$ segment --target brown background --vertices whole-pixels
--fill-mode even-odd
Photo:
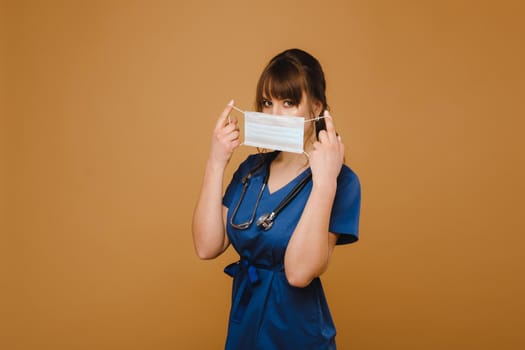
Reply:
[[[289,47],[305,48],[321,60],[328,79],[328,95],[337,128],[345,141],[347,161],[360,176],[363,192],[360,243],[337,248],[332,264],[323,281],[338,329],[340,349],[520,349],[525,346],[524,219],[524,39],[522,1],[224,1],[4,1],[0,7],[1,45],[0,196],[1,259],[0,344],[1,349],[221,349],[225,336],[231,279],[222,273],[223,266],[236,259],[232,250],[214,261],[200,262],[193,252],[190,224],[215,119],[231,97],[243,108],[252,108],[256,80],[265,63],[275,54]],[[253,149],[243,148],[235,155],[227,175]]]

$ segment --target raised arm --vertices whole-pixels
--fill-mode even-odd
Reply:
[[[239,131],[236,119],[228,120],[228,116],[231,111],[233,104],[233,99],[223,111],[216,124],[213,134],[211,145],[210,154],[206,164],[203,181],[198,201],[194,210],[192,226],[193,239],[196,253],[202,259],[213,259],[222,253],[228,247],[229,242],[225,229],[225,224],[226,208],[222,205],[223,183],[224,172],[233,152],[240,144],[239,135]]]
[[[314,142],[314,148],[310,156],[310,165],[312,173],[312,190],[299,222],[289,242],[285,256],[285,271],[289,284],[298,287],[305,287],[316,277],[322,274],[327,268],[334,248],[337,241],[338,235],[329,232],[329,223],[333,204],[337,188],[337,177],[342,168],[344,153],[344,147],[339,136],[335,133],[334,124],[328,113],[325,111],[326,131],[319,132],[319,141]]]

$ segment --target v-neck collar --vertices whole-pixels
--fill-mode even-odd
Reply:
[[[293,178],[287,183],[282,186],[276,190],[270,191],[270,188],[267,183],[265,187],[265,191],[267,195],[272,196],[277,195],[277,194],[294,185],[307,175],[311,171],[309,166],[299,174]],[[271,164],[276,158],[281,151],[274,151],[272,155],[269,158],[268,163],[265,170],[265,175],[269,181],[270,173],[270,168]]]

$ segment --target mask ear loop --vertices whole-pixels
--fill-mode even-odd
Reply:
[[[232,105],[232,108],[237,111],[243,114],[246,112],[242,110],[234,105]]]
[[[322,115],[324,116],[317,116],[313,118],[309,119],[305,119],[304,122],[317,121],[321,119],[327,118],[331,118],[327,116]],[[310,159],[310,155],[305,151],[303,149],[303,153],[308,159],[308,160]]]
[[[317,116],[319,117],[315,117],[310,119],[305,119],[304,122],[315,121],[319,121],[317,120],[328,118],[332,118],[328,116]]]

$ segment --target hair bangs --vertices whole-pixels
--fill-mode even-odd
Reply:
[[[282,100],[288,100],[295,104],[300,104],[303,95],[306,89],[306,83],[303,72],[294,63],[287,61],[274,61],[262,74],[257,87],[257,94],[256,103],[258,111],[262,110],[263,104],[263,100],[266,98],[274,98]]]

